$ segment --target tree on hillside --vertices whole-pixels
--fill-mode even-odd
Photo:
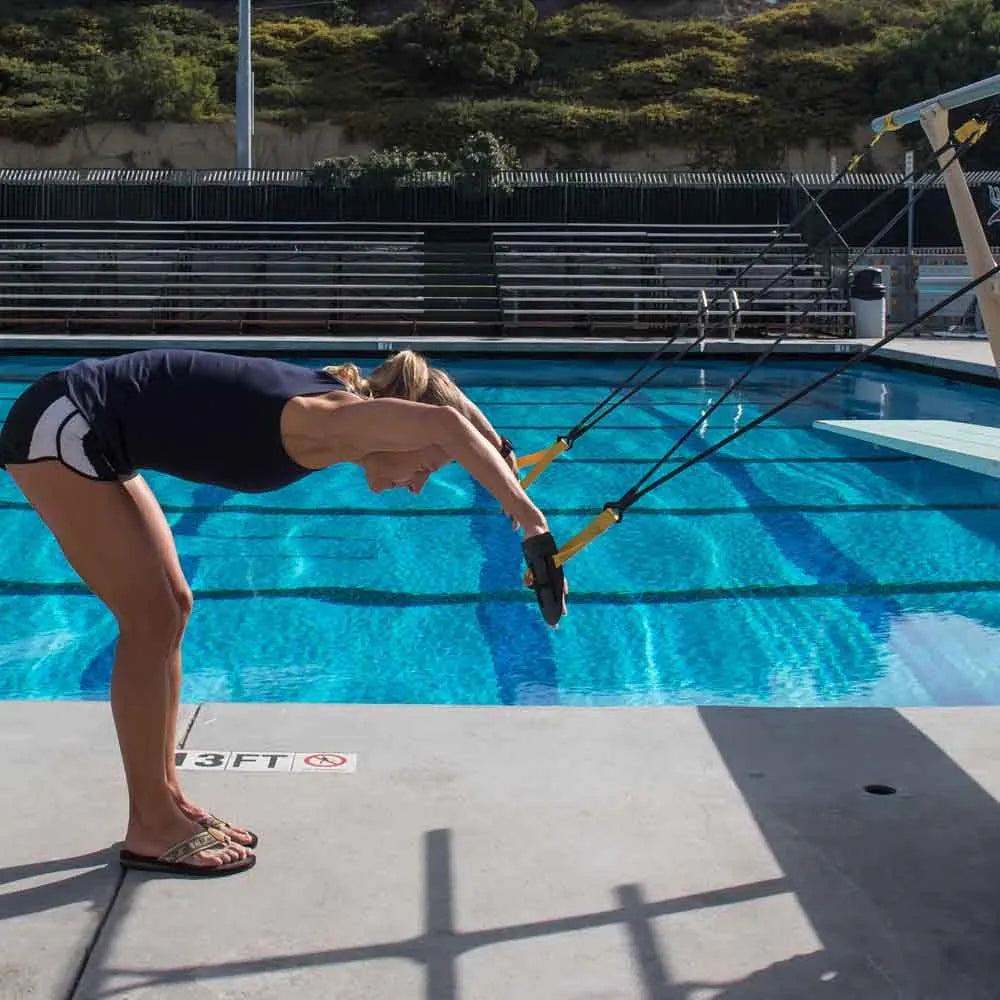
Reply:
[[[931,21],[920,30],[910,33],[908,41],[892,46],[881,68],[880,90],[875,97],[882,102],[891,101],[903,103],[920,100],[995,75],[1000,48],[1000,14],[994,8],[993,0],[953,0],[948,4],[942,4]]]
[[[870,64],[872,104],[878,111],[905,106],[995,75],[1000,47],[1000,12],[994,9],[993,0],[953,0],[936,8],[931,21],[919,30],[905,32],[900,29],[889,29],[883,33],[880,57]],[[995,125],[983,140],[970,150],[966,159],[967,166],[977,169],[992,168],[1000,154],[1000,140]],[[971,116],[984,110],[981,105],[955,110],[951,116],[952,127],[957,127]],[[925,140],[918,124],[906,127],[904,134],[920,150],[926,152]],[[860,87],[865,88],[865,80],[859,80]]]
[[[538,64],[538,55],[530,46],[531,36],[537,26],[538,12],[532,0],[424,0],[419,9],[398,19],[390,29],[389,44],[397,52],[441,83],[490,85],[509,85],[533,73]]]
[[[146,122],[164,121],[197,121],[218,111],[219,101],[215,70],[195,56],[175,53],[172,37],[159,28],[144,25],[136,34],[134,44],[126,50],[105,55],[96,62],[91,75],[92,89],[90,104],[94,111],[117,119]]]
[[[358,18],[356,4],[350,0],[328,0],[317,8],[310,8],[306,13],[314,16],[318,13],[324,20],[332,24],[339,25],[354,24]]]

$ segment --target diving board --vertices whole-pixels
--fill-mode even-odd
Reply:
[[[951,109],[1000,95],[1000,74],[989,78],[931,98],[918,102],[875,119],[871,123],[871,130],[877,134],[888,131],[895,131],[907,124],[916,122],[920,117],[921,112],[935,103],[946,109]]]
[[[983,474],[1000,479],[1000,427],[995,427],[945,420],[816,420],[813,425],[816,429],[828,431]]]

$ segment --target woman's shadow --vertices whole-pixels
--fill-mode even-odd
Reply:
[[[0,920],[46,911],[82,902],[87,902],[104,911],[110,903],[121,881],[121,870],[117,860],[120,843],[85,854],[0,868]],[[30,883],[23,887],[16,886],[21,882]]]

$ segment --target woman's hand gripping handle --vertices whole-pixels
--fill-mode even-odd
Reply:
[[[568,590],[562,568],[555,561],[557,546],[550,532],[546,531],[523,540],[522,549],[527,566],[524,582],[533,589],[543,617],[548,625],[556,627],[561,617],[566,614],[566,595]]]

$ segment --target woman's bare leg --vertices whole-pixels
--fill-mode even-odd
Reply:
[[[159,503],[149,486],[140,475],[123,484],[153,530],[155,543],[160,553],[168,581],[182,614],[182,631],[189,617],[193,601],[191,591],[180,564],[173,536]],[[180,786],[175,764],[176,733],[182,677],[182,660],[181,643],[179,640],[167,659],[167,674],[168,688],[167,711],[164,725],[166,754],[165,759],[166,782],[177,804],[185,815],[196,820],[208,815],[207,811],[187,798]],[[229,838],[248,846],[253,839],[249,831],[238,827],[229,827],[226,832]]]
[[[54,460],[8,466],[8,472],[53,533],[73,568],[115,616],[119,629],[111,686],[111,705],[123,761],[129,797],[129,817],[124,847],[137,854],[158,856],[202,829],[178,808],[165,779],[166,723],[170,706],[168,662],[179,642],[185,614],[171,585],[157,539],[159,527],[122,484],[90,481]],[[246,848],[230,843],[195,854],[188,863],[215,866],[246,856]]]

